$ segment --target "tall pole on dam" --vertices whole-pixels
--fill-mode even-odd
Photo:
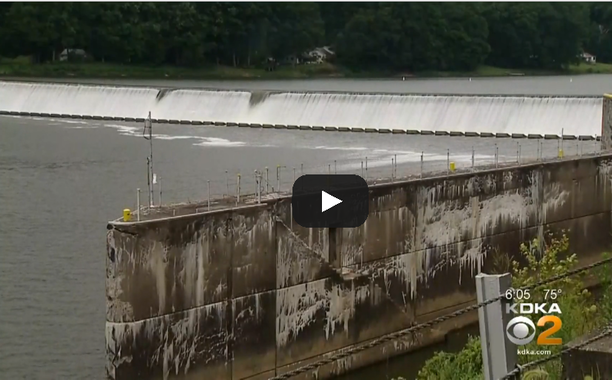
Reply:
[[[152,128],[152,124],[151,113],[149,110],[148,116],[145,120],[143,133],[143,137],[149,141],[150,145],[150,154],[147,160],[147,171],[149,194],[149,207],[152,207],[154,204],[154,185],[156,181],[155,175],[153,169],[153,147]]]

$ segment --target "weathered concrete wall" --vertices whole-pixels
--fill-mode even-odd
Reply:
[[[498,250],[517,256],[519,243],[548,231],[569,230],[570,242],[584,264],[595,261],[611,244],[612,155],[549,163],[383,185],[371,187],[370,216],[365,224],[356,229],[305,229],[292,222],[289,199],[279,199],[260,205],[146,222],[109,224],[107,270],[107,372],[114,379],[206,378],[219,379],[267,378],[317,359],[337,349],[357,344],[446,313],[475,301],[474,275],[491,269]],[[378,350],[373,349],[319,370],[320,377],[340,372],[405,351],[442,336],[448,331],[475,320],[475,315],[451,321],[421,335],[416,345],[413,341],[394,342]],[[341,266],[344,271],[360,275],[350,280],[333,270]]]
[[[602,150],[607,151],[612,150],[612,94],[606,94],[603,96],[602,115],[602,135],[601,140],[602,146]]]

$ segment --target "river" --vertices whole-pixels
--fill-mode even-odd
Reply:
[[[146,188],[145,160],[149,147],[140,135],[141,125],[128,123],[0,117],[0,355],[0,377],[8,379],[104,379],[105,267],[105,226],[107,221],[119,217],[122,209],[135,207],[135,188]],[[245,192],[253,185],[252,172],[270,167],[270,176],[276,182],[276,167],[281,164],[281,188],[289,188],[295,172],[350,172],[362,174],[361,164],[367,156],[369,176],[389,176],[391,159],[397,159],[399,176],[418,169],[422,150],[426,155],[426,169],[445,169],[447,151],[460,166],[469,165],[473,146],[478,160],[490,160],[494,154],[493,139],[340,133],[304,131],[155,125],[155,169],[162,182],[164,202],[203,199],[207,196],[207,181],[211,181],[213,195],[235,191],[236,174],[241,173]],[[568,77],[424,80],[323,80],[303,81],[203,82],[185,81],[111,82],[117,84],[162,85],[170,87],[234,88],[303,91],[415,92],[436,93],[592,95],[604,93],[608,84],[612,87],[612,76],[594,76]],[[393,365],[393,373],[410,377],[423,360],[400,361],[400,365]],[[499,140],[500,158],[512,160],[516,159],[517,143],[512,140]],[[595,142],[573,143],[566,151],[592,151],[598,146]],[[521,140],[522,156],[535,155],[537,141]],[[546,154],[555,154],[558,142],[545,142]],[[345,378],[356,379],[371,378],[371,372],[364,371]]]

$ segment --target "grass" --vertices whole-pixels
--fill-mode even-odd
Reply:
[[[99,78],[114,79],[121,78],[144,79],[235,79],[239,80],[252,79],[298,79],[321,78],[384,78],[405,76],[429,78],[436,77],[496,77],[516,75],[552,75],[565,74],[572,75],[600,73],[612,73],[612,64],[599,63],[595,64],[582,64],[571,66],[566,71],[522,70],[508,69],[483,65],[472,71],[428,71],[413,73],[402,73],[383,71],[354,71],[330,63],[279,67],[276,71],[269,72],[261,68],[249,68],[222,66],[215,65],[197,68],[187,68],[172,66],[146,66],[103,63],[72,63],[60,62],[40,64],[31,64],[26,56],[13,59],[0,59],[0,77],[59,78]]]

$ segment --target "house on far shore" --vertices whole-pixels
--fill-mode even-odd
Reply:
[[[86,52],[82,49],[65,49],[60,53],[59,57],[59,61],[70,61],[74,60],[79,61],[86,60],[87,56]]]
[[[596,62],[596,56],[593,55],[586,52],[583,52],[580,56],[584,61],[590,64],[595,64]]]

